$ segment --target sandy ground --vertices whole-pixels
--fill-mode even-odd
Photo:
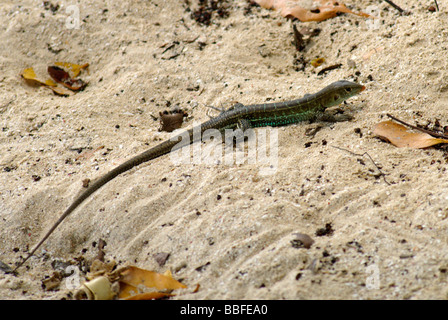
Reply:
[[[97,0],[85,2],[53,1],[54,9],[40,1],[3,1],[0,6],[0,113],[1,119],[0,142],[0,261],[13,266],[40,239],[82,189],[82,180],[97,178],[125,160],[172,136],[159,130],[158,113],[178,106],[189,113],[184,129],[217,113],[206,106],[228,108],[236,102],[247,104],[289,100],[314,92],[337,80],[346,79],[365,84],[366,90],[341,107],[353,120],[334,123],[303,123],[278,129],[278,171],[264,176],[257,164],[223,165],[193,164],[175,165],[167,155],[117,177],[84,203],[55,232],[17,276],[0,273],[0,297],[4,299],[71,299],[71,292],[64,282],[55,291],[42,290],[42,280],[54,273],[55,261],[72,262],[80,256],[88,262],[98,254],[94,245],[100,238],[106,240],[105,256],[118,262],[160,272],[170,269],[175,277],[193,289],[199,283],[199,292],[184,291],[174,299],[446,299],[448,294],[448,179],[446,175],[447,154],[441,150],[399,149],[372,136],[372,127],[389,113],[411,123],[425,124],[438,118],[443,126],[448,124],[448,37],[446,4],[440,3],[439,13],[426,10],[434,1],[394,1],[412,14],[404,16],[382,1],[345,1],[357,12],[375,6],[381,17],[375,22],[347,13],[323,22],[293,23],[297,26],[322,29],[300,53],[293,44],[292,22],[269,10],[250,6],[245,0],[229,1],[229,17],[213,16],[209,27],[192,20],[190,10],[197,8],[197,1],[119,1]],[[25,84],[18,74],[31,65],[40,76],[55,60],[90,64],[89,72],[81,77],[90,83],[84,91],[67,98],[56,96],[46,88],[34,88]],[[80,29],[71,29],[68,5],[76,5],[80,15]],[[311,248],[298,248],[295,233],[309,234],[315,241]],[[356,156],[335,146],[360,154],[367,152],[386,176],[385,182],[367,155]],[[153,254],[170,253],[165,265],[159,266]],[[326,59],[322,66],[314,69],[308,61],[322,56]],[[318,76],[321,68],[340,63],[341,67]],[[307,63],[303,71],[295,61],[302,57]],[[332,229],[322,235],[315,234],[328,225]]]

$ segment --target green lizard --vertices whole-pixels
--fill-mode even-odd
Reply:
[[[207,129],[217,129],[222,132],[228,129],[243,129],[271,126],[282,126],[318,118],[328,108],[339,104],[364,90],[364,86],[349,81],[341,80],[331,84],[314,94],[308,94],[299,99],[284,102],[248,105],[237,104],[229,109],[222,112],[217,116],[187,131],[189,139],[188,144],[195,142],[194,137],[199,131],[201,137]],[[124,162],[95,181],[77,197],[32,250],[24,260],[17,265],[13,272],[25,263],[36,251],[62,222],[70,214],[85,200],[97,190],[119,175],[143,163],[169,153],[174,150],[182,147],[178,140],[186,136],[180,134]]]

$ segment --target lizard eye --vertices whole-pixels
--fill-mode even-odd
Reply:
[[[347,92],[351,92],[352,88],[349,87],[347,88],[346,89]]]

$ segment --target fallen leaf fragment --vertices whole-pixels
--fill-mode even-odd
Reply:
[[[172,279],[171,273],[167,274],[163,274],[157,273],[153,271],[142,269],[134,266],[130,266],[125,269],[121,274],[120,282],[121,282],[136,286],[143,285],[149,288],[155,288],[159,290],[171,290],[185,288],[187,287],[173,278]]]
[[[389,121],[379,122],[374,128],[373,133],[383,139],[388,141],[399,148],[403,147],[418,148],[427,148],[439,144],[444,143],[448,143],[448,139],[436,138],[426,133],[422,132],[414,132],[404,126],[393,121]]]
[[[318,67],[324,63],[325,62],[325,58],[318,58],[314,59],[310,62],[312,66],[316,68],[317,67]]]
[[[86,278],[91,279],[86,282],[76,291],[74,296],[78,300],[111,300],[115,298],[129,300],[151,300],[174,296],[171,290],[186,288],[187,287],[173,278],[169,270],[163,274],[131,266],[108,272],[94,272],[98,275],[92,278],[92,273]]]
[[[152,293],[156,294],[157,292],[141,292],[142,289],[154,288],[158,290],[172,290],[176,289],[187,288],[186,286],[174,279],[169,271],[164,274],[162,274],[132,266],[130,266],[120,272],[121,276],[119,280],[120,286],[119,299],[128,299],[136,295],[143,295],[135,298],[141,300],[142,299],[146,296],[142,294],[148,294],[146,297],[151,299],[155,299],[153,295],[148,295]],[[159,292],[159,295],[154,295],[162,297],[171,296],[171,293]]]
[[[256,0],[254,1],[264,8],[278,10],[283,17],[293,17],[297,18],[303,22],[310,21],[322,21],[336,16],[338,12],[349,13],[364,17],[372,17],[364,12],[357,13],[352,11],[339,1],[331,0],[317,0],[313,2],[317,4],[317,7],[311,8],[305,8],[301,3],[304,1],[297,0],[293,1],[289,0]]]
[[[51,66],[47,68],[48,72],[53,79],[57,82],[61,84],[69,89],[74,91],[78,91],[84,89],[87,84],[85,83],[80,79],[74,79],[63,69],[57,66]]]
[[[81,70],[86,69],[89,67],[89,63],[88,63],[81,65],[65,62],[55,62],[55,65],[66,69],[72,72],[73,74],[73,78],[75,78],[80,74]]]
[[[54,87],[58,85],[55,82],[50,79],[43,81],[38,79],[33,68],[31,67],[23,70],[21,74],[21,77],[30,85],[36,86],[36,85],[40,86],[41,85],[46,86],[50,86]]]
[[[38,79],[33,68],[32,67],[24,69],[21,74],[21,76],[25,81],[28,84],[32,86],[44,86],[50,89],[57,95],[66,97],[72,95],[74,92],[82,90],[88,85],[82,79],[74,79],[79,75],[80,71],[87,68],[89,64],[80,65],[69,63],[59,62],[54,63],[66,68],[73,74],[73,77],[66,71],[58,66],[51,66],[46,69],[50,75],[55,81],[49,79],[45,81]],[[57,85],[57,83],[61,83],[63,87]]]
[[[143,293],[134,295],[127,298],[124,299],[126,300],[153,300],[162,299],[162,298],[174,296],[173,294],[158,292],[150,292],[146,293]]]
[[[200,288],[200,284],[197,284],[195,288],[192,292],[193,293],[197,293],[198,292]]]

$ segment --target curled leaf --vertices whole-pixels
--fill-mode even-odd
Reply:
[[[149,288],[155,288],[159,290],[165,289],[170,290],[183,288],[187,287],[173,278],[172,278],[171,274],[166,275],[157,273],[153,271],[137,268],[139,267],[131,266],[125,269],[121,274],[120,282],[130,284],[136,286],[143,285]]]
[[[72,78],[69,73],[63,69],[57,66],[52,66],[47,68],[47,70],[50,75],[55,81],[49,79],[45,81],[38,79],[34,70],[32,67],[24,69],[20,75],[25,81],[28,85],[35,86],[44,86],[52,90],[56,95],[65,96],[69,96],[74,92],[84,89],[87,84],[80,79],[73,79],[79,74],[81,70],[85,69],[90,65],[87,63],[83,65],[71,64],[73,63],[56,62],[55,64],[63,67],[68,69],[73,75]],[[63,85],[63,87],[57,85],[59,83]]]
[[[293,17],[297,18],[303,22],[310,21],[322,21],[336,16],[338,12],[355,14],[364,17],[369,17],[371,16],[363,12],[357,13],[352,11],[339,1],[331,0],[319,0],[313,1],[318,5],[312,8],[308,7],[308,8],[301,4],[304,1],[297,0],[293,1],[289,0],[255,0],[256,3],[265,8],[278,10],[283,17]]]
[[[65,62],[55,62],[55,65],[66,69],[73,73],[73,78],[75,78],[80,74],[81,70],[85,69],[89,67],[89,63],[88,63],[81,65]]]
[[[172,290],[176,289],[187,288],[186,286],[174,279],[169,271],[164,274],[160,274],[153,271],[143,269],[133,266],[129,266],[121,271],[119,280],[120,286],[119,299],[135,299],[140,300],[153,299],[170,296],[171,294],[164,292],[141,292],[142,289],[154,288],[158,290]]]
[[[388,141],[394,145],[398,147],[423,148],[427,148],[439,144],[444,143],[448,143],[448,139],[436,138],[426,133],[422,132],[414,132],[405,127],[404,126],[393,121],[385,121],[377,124],[374,128],[373,133],[383,139]]]
[[[85,83],[80,79],[72,79],[69,74],[68,72],[67,72],[63,69],[57,66],[51,66],[47,68],[48,72],[53,79],[57,82],[70,89],[70,90],[77,91],[84,89],[87,84]]]

